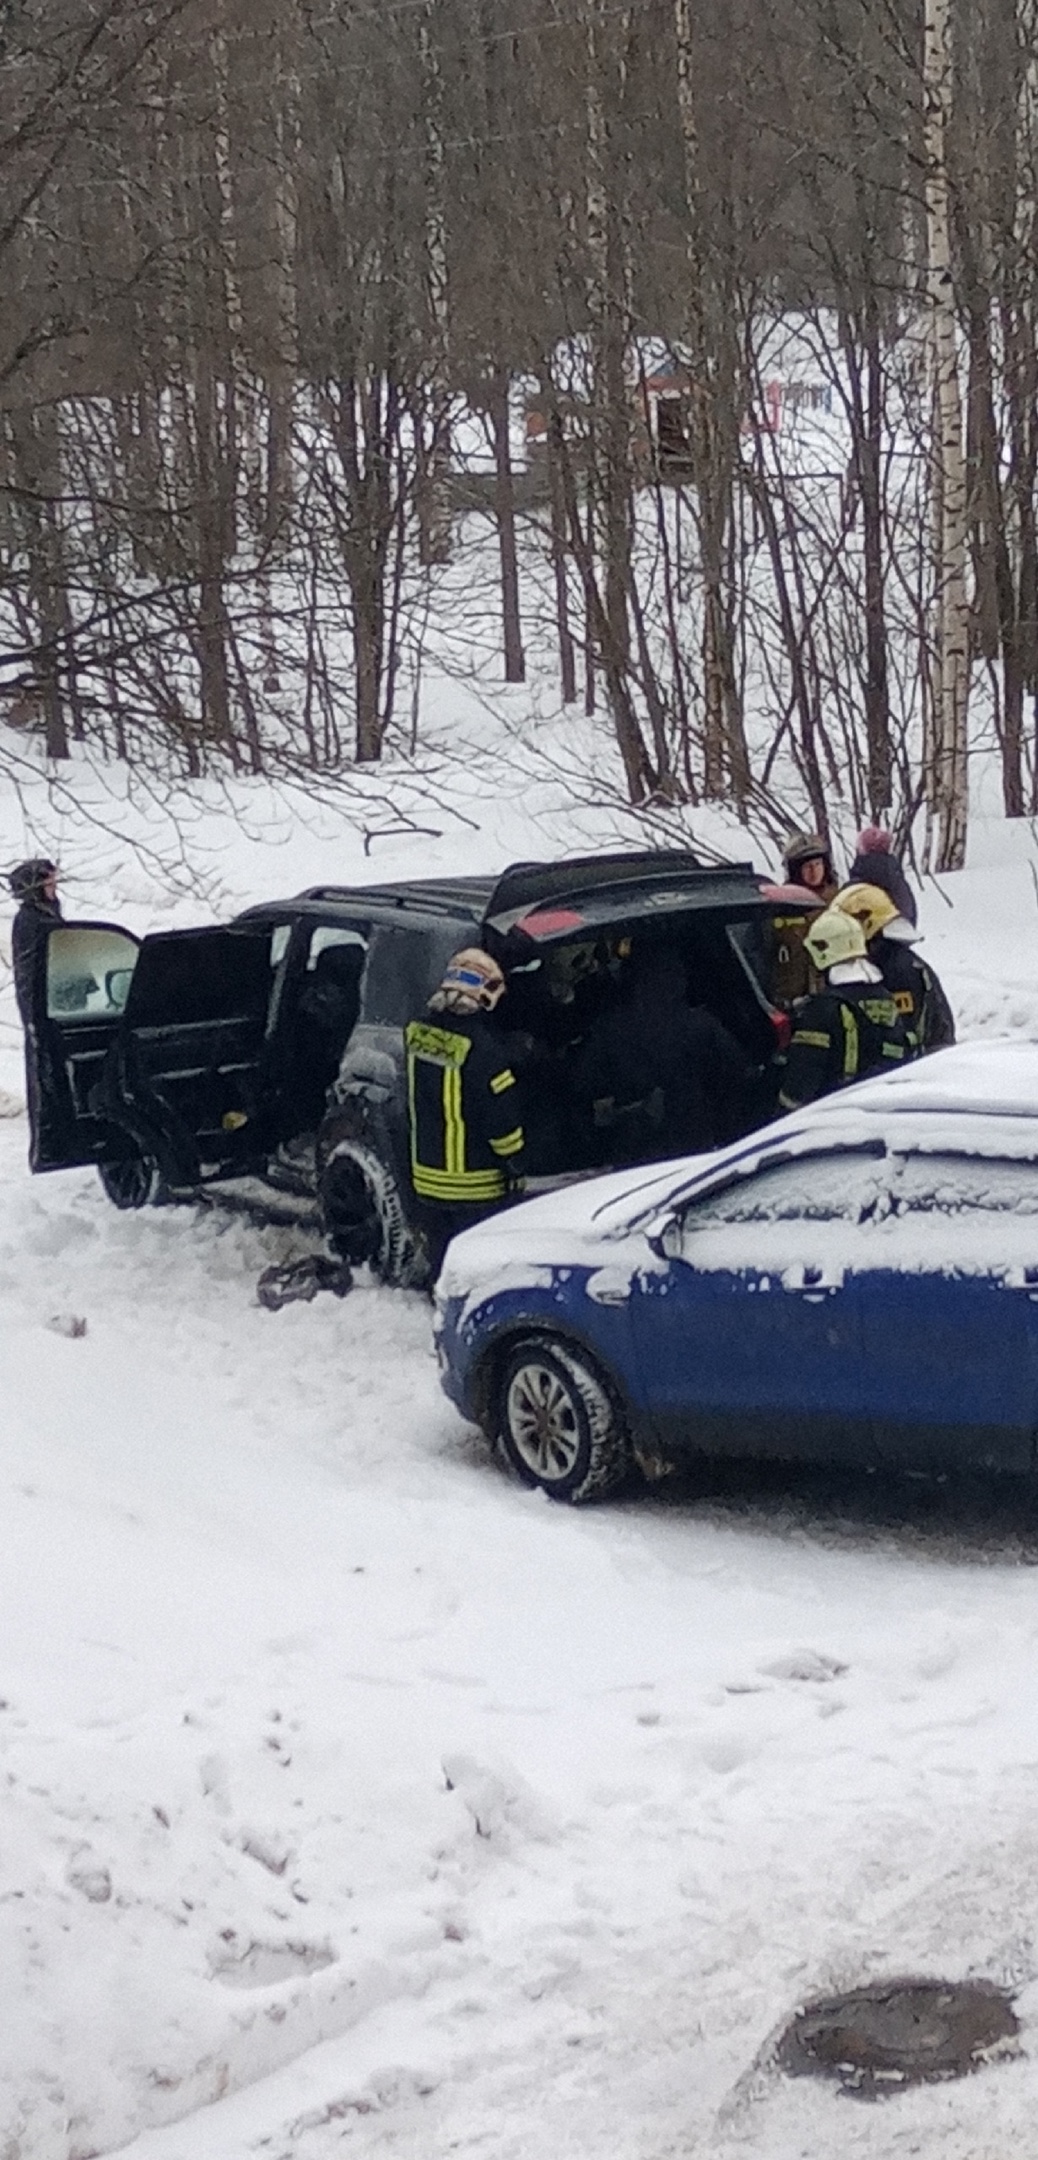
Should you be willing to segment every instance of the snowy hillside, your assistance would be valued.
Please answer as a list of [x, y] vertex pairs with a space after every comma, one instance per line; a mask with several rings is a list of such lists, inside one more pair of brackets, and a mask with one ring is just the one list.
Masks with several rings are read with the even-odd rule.
[[[29, 1181], [24, 1117], [0, 1121], [0, 1393], [6, 1560], [0, 1590], [0, 1763], [8, 1790], [0, 1848], [0, 2151], [7, 2160], [79, 2160], [129, 2143], [135, 2160], [324, 2160], [332, 2154], [584, 2160], [799, 2160], [804, 2153], [984, 2160], [1031, 2151], [1038, 2089], [1038, 1885], [1033, 1828], [1038, 1531], [1013, 1501], [738, 1470], [581, 1515], [509, 1485], [439, 1394], [425, 1300], [370, 1288], [270, 1315], [255, 1304], [255, 1277], [292, 1239], [184, 1209], [118, 1216], [89, 1172]], [[143, 927], [224, 917], [241, 904], [313, 882], [455, 871], [638, 837], [627, 813], [572, 775], [595, 771], [594, 740], [575, 731], [560, 772], [511, 740], [496, 793], [464, 753], [465, 731], [487, 728], [473, 699], [408, 775], [360, 780], [353, 802], [198, 791], [178, 802], [104, 800], [116, 781], [80, 781], [91, 815], [33, 785], [2, 813], [3, 859], [43, 846], [63, 860], [68, 910]], [[820, 2085], [782, 2083], [766, 2065], [768, 2037], [807, 1993], [904, 1971], [1007, 1980], [1021, 1991], [1022, 2056], [967, 2080], [859, 2109]], [[1038, 1033], [1038, 916], [1032, 831], [977, 820], [970, 869], [923, 890], [922, 923], [966, 1033]], [[7, 995], [0, 1009], [0, 1087], [12, 1112], [21, 1101], [19, 1036]], [[689, 812], [685, 829], [767, 864], [736, 827]]]

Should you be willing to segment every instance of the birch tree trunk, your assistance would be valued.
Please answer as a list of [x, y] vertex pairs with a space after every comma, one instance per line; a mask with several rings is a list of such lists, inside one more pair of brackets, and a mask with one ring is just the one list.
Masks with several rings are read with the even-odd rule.
[[953, 69], [950, 0], [924, 0], [923, 77], [928, 320], [933, 389], [932, 526], [935, 607], [930, 768], [924, 777], [937, 835], [936, 868], [950, 871], [964, 866], [969, 804], [968, 759], [968, 708], [970, 665], [970, 609], [967, 582], [968, 536], [968, 489], [952, 262], [948, 146], [953, 104]]

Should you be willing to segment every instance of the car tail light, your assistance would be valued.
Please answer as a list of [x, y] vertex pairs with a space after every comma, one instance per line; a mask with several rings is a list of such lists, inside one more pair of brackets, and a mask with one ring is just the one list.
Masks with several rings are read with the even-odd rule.
[[775, 1036], [775, 1046], [778, 1053], [786, 1050], [790, 1042], [792, 1031], [792, 1023], [788, 1013], [774, 1009], [769, 1013]]

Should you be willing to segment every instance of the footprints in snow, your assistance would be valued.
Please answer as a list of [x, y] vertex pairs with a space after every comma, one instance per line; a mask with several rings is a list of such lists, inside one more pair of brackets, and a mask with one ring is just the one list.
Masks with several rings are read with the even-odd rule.
[[[336, 1963], [338, 1953], [327, 1943], [316, 1944], [298, 1941], [262, 1942], [251, 1940], [243, 1948], [235, 1949], [231, 1940], [223, 1950], [210, 1957], [210, 1970], [213, 1977], [226, 1987], [244, 1990], [264, 1989], [296, 1978], [307, 1977]], [[233, 1937], [233, 1931], [227, 1931], [228, 1937]]]
[[[218, 1948], [209, 1954], [210, 1977], [231, 1990], [257, 1991], [308, 1978], [338, 1963], [338, 1951], [328, 1942], [240, 1935], [234, 1927], [221, 1930]], [[296, 1857], [294, 1845], [277, 1831], [263, 1830], [239, 1820], [236, 1824], [227, 1765], [223, 1757], [213, 1752], [199, 1759], [198, 1774], [202, 1793], [223, 1825], [220, 1833], [223, 1843], [257, 1864], [276, 1880], [283, 1880]], [[283, 1768], [290, 1767], [291, 1757], [280, 1711], [269, 1714], [270, 1731], [263, 1735], [263, 1745]], [[308, 1900], [296, 1884], [286, 1885], [299, 1904]]]

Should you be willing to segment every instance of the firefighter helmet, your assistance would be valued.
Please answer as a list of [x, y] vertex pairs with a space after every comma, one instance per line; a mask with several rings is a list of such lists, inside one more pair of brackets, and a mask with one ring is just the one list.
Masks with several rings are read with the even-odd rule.
[[899, 911], [893, 900], [879, 887], [866, 882], [856, 882], [843, 887], [831, 903], [832, 908], [851, 916], [860, 923], [867, 945], [875, 938], [885, 933], [889, 924], [897, 918]]
[[809, 860], [818, 859], [825, 864], [827, 877], [832, 875], [830, 849], [824, 838], [816, 832], [793, 832], [789, 837], [783, 853], [783, 859], [787, 872], [791, 876]]
[[804, 936], [804, 945], [816, 967], [824, 973], [839, 964], [867, 959], [866, 943], [862, 926], [855, 916], [830, 907], [812, 920]]
[[501, 969], [491, 956], [478, 948], [466, 948], [454, 954], [448, 963], [435, 996], [437, 1009], [459, 1012], [493, 1011], [506, 989], [505, 979]]

